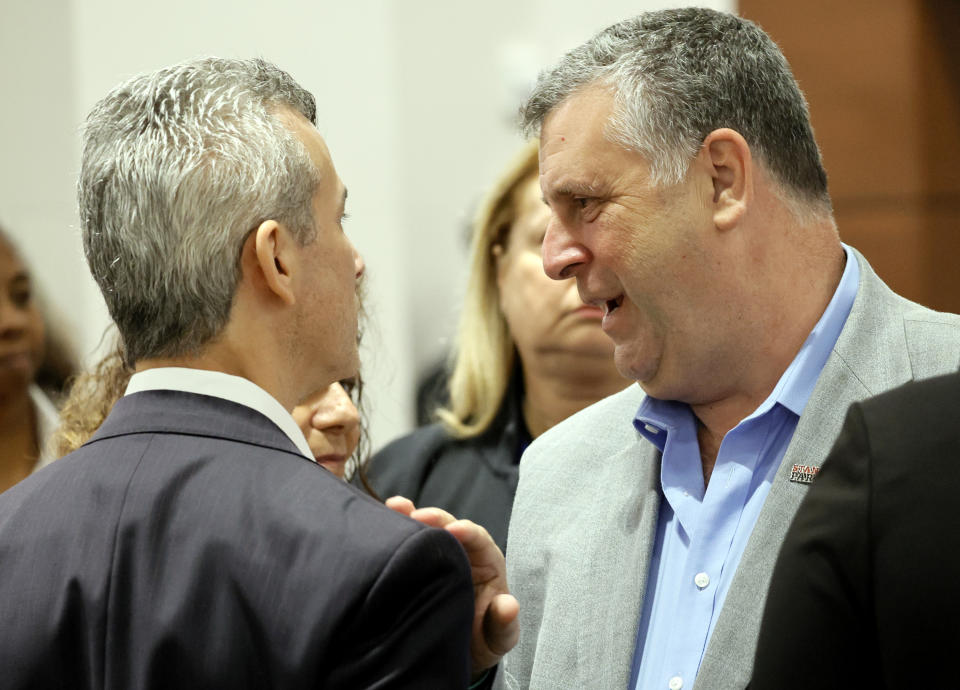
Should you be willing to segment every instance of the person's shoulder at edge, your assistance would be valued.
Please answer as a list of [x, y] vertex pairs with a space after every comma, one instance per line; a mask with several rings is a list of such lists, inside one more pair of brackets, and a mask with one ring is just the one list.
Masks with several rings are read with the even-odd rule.
[[[282, 552], [300, 539], [302, 544], [350, 543], [350, 549], [343, 557], [369, 567], [376, 562], [383, 567], [402, 544], [430, 544], [459, 570], [466, 573], [467, 565], [461, 548], [452, 536], [400, 515], [316, 464], [284, 450], [235, 443], [228, 439], [212, 439], [207, 443], [227, 446], [229, 452], [171, 457], [167, 446], [157, 443], [143, 453], [145, 462], [135, 468], [124, 462], [130, 454], [127, 437], [118, 440], [110, 438], [84, 446], [13, 488], [4, 507], [13, 510], [30, 494], [43, 499], [30, 504], [25, 518], [52, 505], [71, 506], [47, 525], [68, 520], [68, 515], [83, 508], [72, 504], [85, 500], [76, 488], [88, 487], [82, 494], [96, 493], [113, 506], [113, 510], [102, 509], [95, 517], [98, 522], [123, 519], [119, 512], [132, 486], [146, 506], [167, 490], [171, 481], [177, 481], [179, 494], [196, 498], [182, 505], [188, 512], [201, 511], [207, 528], [202, 534], [217, 535], [227, 533], [245, 516], [256, 515], [255, 523], [265, 533], [284, 534], [283, 539], [272, 539], [263, 543]], [[216, 510], [201, 498], [217, 485]], [[310, 549], [303, 551], [325, 558], [330, 555], [327, 549]], [[161, 458], [167, 467], [158, 473], [149, 467]], [[177, 435], [162, 434], [167, 443]], [[209, 480], [214, 474], [219, 478], [213, 485]], [[129, 471], [116, 471], [125, 464]], [[162, 512], [148, 511], [155, 517]]]
[[[920, 380], [914, 380], [858, 403], [868, 420], [882, 421], [892, 414], [897, 417], [896, 422], [899, 428], [908, 427], [914, 423], [922, 425], [929, 422], [930, 415], [941, 417], [945, 415], [960, 416], [960, 370]], [[956, 404], [945, 404], [949, 399]]]

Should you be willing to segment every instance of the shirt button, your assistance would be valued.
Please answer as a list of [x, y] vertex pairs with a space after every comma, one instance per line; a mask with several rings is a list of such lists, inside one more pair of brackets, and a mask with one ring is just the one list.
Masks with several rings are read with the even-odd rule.
[[668, 681], [668, 686], [670, 690], [681, 690], [683, 686], [683, 679], [679, 676], [674, 676]]
[[710, 579], [708, 573], [702, 572], [696, 575], [694, 579], [696, 586], [701, 590], [705, 589], [710, 583]]

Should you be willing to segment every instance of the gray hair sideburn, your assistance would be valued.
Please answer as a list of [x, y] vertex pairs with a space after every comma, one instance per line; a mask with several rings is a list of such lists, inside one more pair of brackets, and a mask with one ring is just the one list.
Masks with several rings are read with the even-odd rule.
[[790, 198], [827, 215], [831, 212], [826, 175], [809, 120], [808, 106], [781, 51], [762, 29], [746, 19], [708, 9], [686, 8], [651, 12], [614, 24], [562, 57], [558, 64], [540, 75], [533, 93], [520, 110], [521, 126], [528, 136], [537, 134], [547, 114], [581, 89], [596, 85], [612, 88], [615, 102], [606, 132], [609, 139], [641, 154], [649, 164], [655, 185], [679, 184], [710, 131], [725, 127], [738, 131]]
[[83, 244], [88, 264], [121, 334], [128, 365], [144, 358], [177, 356], [194, 353], [219, 334], [227, 322], [240, 275], [240, 252], [247, 234], [269, 218], [285, 224], [303, 245], [311, 241], [314, 234], [311, 201], [320, 177], [303, 143], [273, 116], [277, 109], [290, 108], [315, 124], [315, 99], [286, 73], [261, 59], [237, 60], [208, 57], [189, 61], [136, 77], [115, 88], [93, 108], [86, 121], [78, 195]]

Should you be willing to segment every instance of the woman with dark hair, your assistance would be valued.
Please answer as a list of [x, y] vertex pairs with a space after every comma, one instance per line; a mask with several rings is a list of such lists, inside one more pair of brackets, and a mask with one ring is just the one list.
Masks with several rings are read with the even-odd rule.
[[51, 346], [29, 271], [4, 231], [0, 228], [0, 491], [7, 489], [53, 459], [46, 442], [57, 425], [57, 411], [47, 394], [58, 395], [71, 368], [71, 358], [62, 344]]

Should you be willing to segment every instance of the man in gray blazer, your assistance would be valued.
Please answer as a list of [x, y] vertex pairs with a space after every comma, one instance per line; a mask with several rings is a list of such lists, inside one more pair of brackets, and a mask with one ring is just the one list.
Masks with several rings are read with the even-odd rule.
[[557, 280], [575, 275], [582, 299], [605, 310], [602, 327], [615, 343], [618, 368], [638, 384], [583, 411], [540, 436], [524, 455], [508, 540], [508, 579], [519, 604], [519, 642], [496, 673], [497, 681], [513, 688], [608, 688], [730, 690], [747, 685], [770, 572], [787, 526], [837, 435], [848, 404], [902, 383], [956, 369], [960, 360], [960, 317], [935, 313], [897, 296], [879, 280], [862, 255], [840, 243], [820, 155], [810, 127], [807, 107], [783, 55], [764, 32], [747, 20], [709, 10], [687, 8], [648, 13], [612, 26], [565, 56], [542, 76], [521, 114], [528, 132], [541, 135], [540, 186], [552, 213], [542, 248], [545, 271]]
[[315, 99], [283, 71], [263, 61], [208, 58], [184, 63], [134, 78], [116, 88], [93, 108], [86, 125], [79, 190], [84, 250], [136, 372], [124, 394], [90, 442], [0, 495], [0, 681], [3, 688], [153, 689], [172, 688], [463, 688], [468, 684], [473, 595], [468, 562], [454, 536], [400, 517], [320, 467], [288, 410], [310, 393], [355, 373], [357, 366], [357, 282], [364, 264], [342, 228], [346, 191], [315, 124]]

